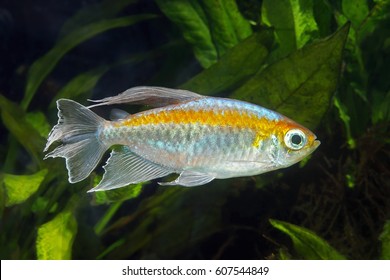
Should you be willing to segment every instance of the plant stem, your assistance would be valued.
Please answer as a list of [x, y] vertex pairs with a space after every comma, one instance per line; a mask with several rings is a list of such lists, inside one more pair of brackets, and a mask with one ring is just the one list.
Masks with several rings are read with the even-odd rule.
[[103, 230], [114, 215], [118, 209], [119, 209], [123, 202], [117, 202], [112, 204], [111, 204], [109, 208], [102, 218], [101, 218], [95, 226], [94, 229], [96, 235], [100, 235], [101, 234]]

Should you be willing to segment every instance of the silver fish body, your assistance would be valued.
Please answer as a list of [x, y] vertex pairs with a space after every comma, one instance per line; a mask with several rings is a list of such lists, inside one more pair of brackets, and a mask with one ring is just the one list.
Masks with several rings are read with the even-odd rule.
[[[319, 143], [314, 134], [307, 129], [278, 113], [249, 103], [231, 99], [207, 97], [186, 91], [157, 88], [140, 87], [131, 89], [120, 95], [101, 100], [99, 106], [127, 102], [153, 104], [157, 102], [166, 106], [145, 111], [111, 122], [104, 120], [85, 107], [71, 100], [61, 100], [57, 101], [59, 112], [59, 122], [50, 133], [46, 150], [55, 140], [64, 143], [45, 157], [65, 157], [67, 164], [70, 182], [77, 182], [88, 176], [97, 165], [106, 149], [114, 145], [122, 145], [112, 151], [109, 159], [104, 167], [105, 173], [101, 182], [93, 190], [106, 190], [165, 176], [171, 173], [181, 174], [176, 180], [161, 185], [174, 185], [193, 186], [202, 185], [216, 178], [226, 178], [255, 175], [292, 165], [316, 149]], [[90, 164], [85, 164], [87, 158]]]

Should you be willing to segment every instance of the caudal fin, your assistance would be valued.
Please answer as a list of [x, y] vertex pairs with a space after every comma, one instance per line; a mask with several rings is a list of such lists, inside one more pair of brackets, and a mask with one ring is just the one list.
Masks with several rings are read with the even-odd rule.
[[57, 101], [58, 115], [59, 119], [57, 125], [54, 126], [49, 135], [47, 143], [44, 152], [56, 141], [61, 141], [62, 144], [46, 155], [44, 159], [58, 157], [62, 157], [66, 159], [66, 165], [70, 183], [75, 183], [87, 178], [95, 168], [101, 159], [104, 153], [108, 147], [99, 140], [98, 133], [105, 120], [97, 115], [89, 109], [74, 101], [66, 99], [61, 99]]

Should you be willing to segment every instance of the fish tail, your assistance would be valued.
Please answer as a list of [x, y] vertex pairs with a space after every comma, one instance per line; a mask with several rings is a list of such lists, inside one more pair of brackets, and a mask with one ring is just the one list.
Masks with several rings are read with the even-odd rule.
[[97, 115], [89, 109], [74, 101], [66, 99], [61, 99], [57, 101], [58, 115], [58, 123], [53, 128], [49, 134], [47, 143], [44, 150], [45, 153], [54, 142], [61, 141], [62, 144], [46, 155], [44, 159], [59, 157], [65, 158], [66, 162], [66, 167], [68, 171], [69, 183], [75, 183], [87, 178], [95, 168], [101, 159], [104, 153], [108, 148], [107, 144], [103, 143], [99, 137], [99, 132], [103, 127], [105, 120]]

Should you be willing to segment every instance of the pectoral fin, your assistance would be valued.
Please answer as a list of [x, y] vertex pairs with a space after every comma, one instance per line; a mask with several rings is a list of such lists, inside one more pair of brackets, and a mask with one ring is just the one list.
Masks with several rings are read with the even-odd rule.
[[123, 187], [130, 184], [134, 184], [162, 177], [174, 172], [174, 171], [145, 159], [131, 152], [129, 148], [125, 146], [112, 151], [106, 165], [104, 166], [105, 172], [101, 181], [96, 187], [88, 191], [89, 192], [108, 190]]
[[189, 100], [203, 98], [204, 96], [185, 90], [164, 88], [162, 87], [137, 87], [131, 88], [118, 95], [112, 97], [108, 97], [100, 100], [88, 100], [97, 103], [88, 107], [90, 108], [105, 105], [119, 104], [124, 103], [131, 103], [136, 104], [149, 105], [155, 107], [160, 107], [165, 106], [170, 104], [174, 104]]
[[206, 184], [216, 178], [214, 176], [209, 174], [190, 171], [183, 171], [177, 179], [173, 181], [164, 183], [160, 182], [158, 183], [163, 186], [180, 185], [184, 186], [189, 187], [197, 186]]

